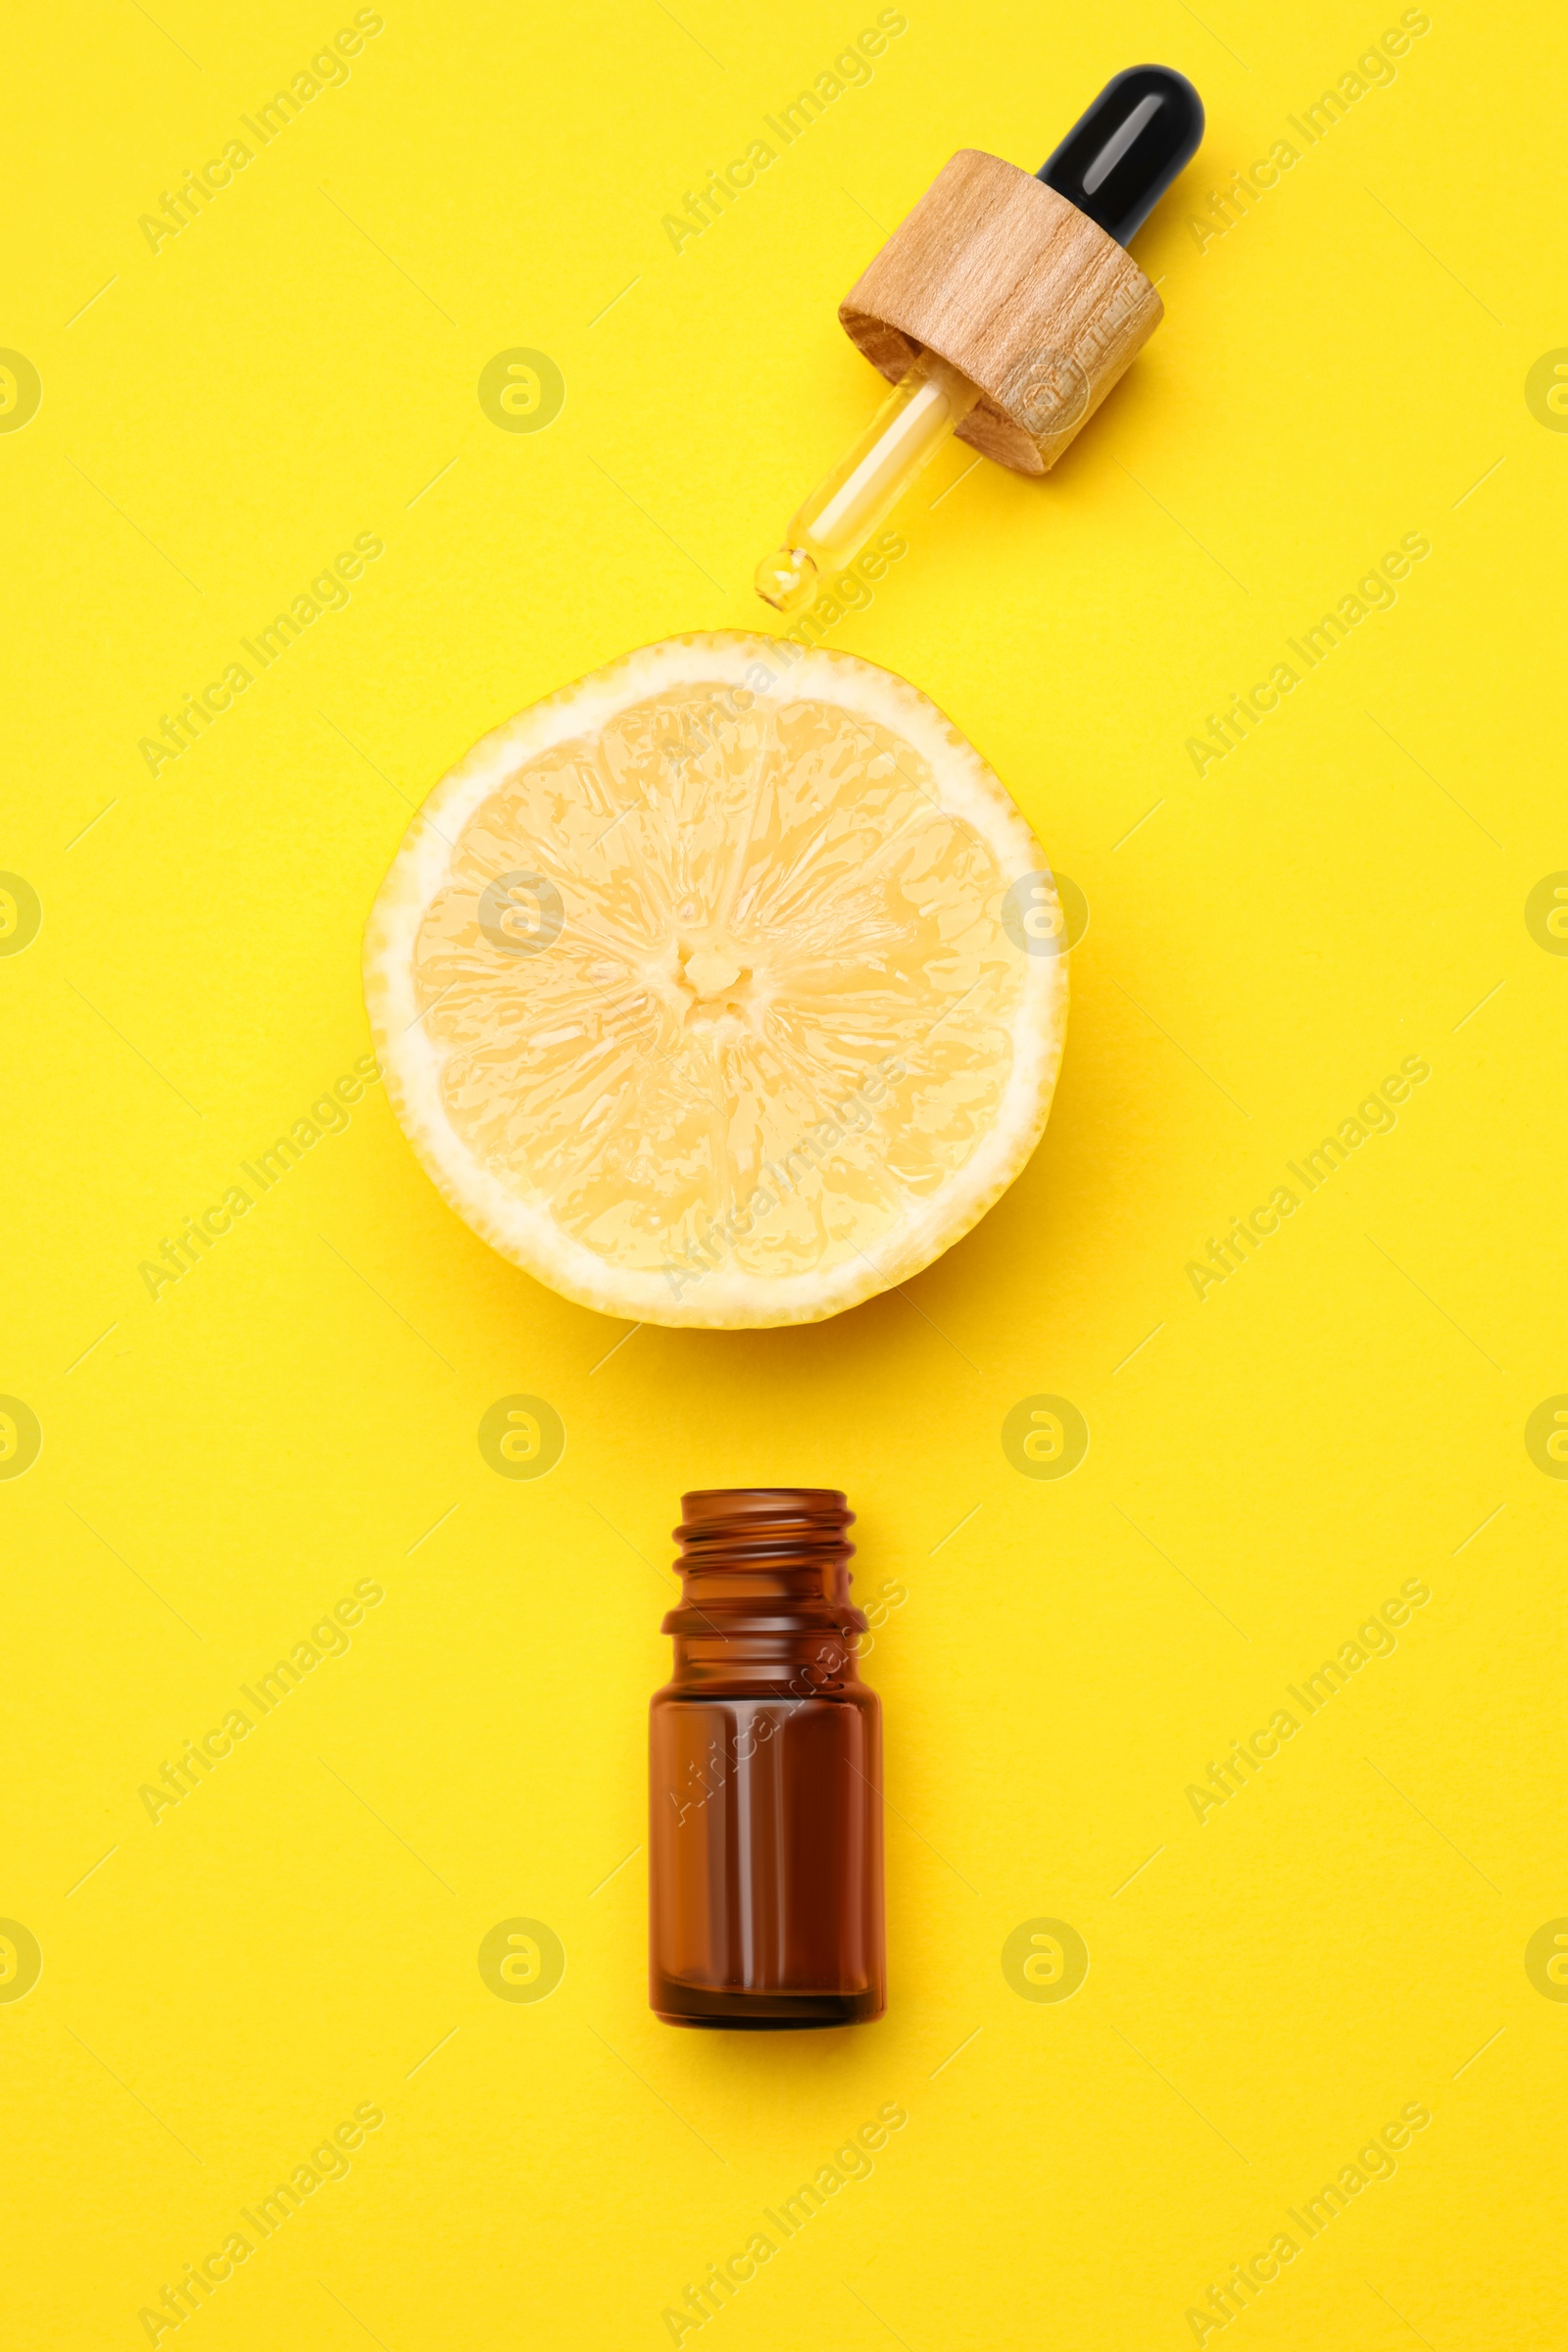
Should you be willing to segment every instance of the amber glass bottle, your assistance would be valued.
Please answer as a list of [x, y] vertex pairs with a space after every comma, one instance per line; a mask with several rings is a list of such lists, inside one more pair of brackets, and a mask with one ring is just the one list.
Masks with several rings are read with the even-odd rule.
[[725, 2029], [776, 2030], [844, 2025], [877, 2018], [885, 2007], [879, 1701], [858, 1679], [855, 1649], [867, 1621], [849, 1599], [850, 1513], [838, 1490], [742, 1489], [687, 1493], [678, 1537], [684, 1598], [662, 1621], [674, 1641], [674, 1675], [651, 1702], [651, 2002], [667, 2023]]

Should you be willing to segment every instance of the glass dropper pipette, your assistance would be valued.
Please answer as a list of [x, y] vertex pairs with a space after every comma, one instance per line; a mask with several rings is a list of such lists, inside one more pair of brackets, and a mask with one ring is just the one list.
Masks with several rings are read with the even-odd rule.
[[759, 595], [781, 612], [792, 614], [811, 605], [826, 576], [848, 564], [904, 495], [916, 476], [982, 397], [978, 386], [935, 353], [925, 350], [903, 376], [855, 446], [827, 475], [790, 522], [784, 545], [759, 566], [755, 581]]
[[[850, 563], [944, 443], [984, 396], [979, 386], [932, 350], [922, 350], [854, 446], [824, 478], [791, 520], [783, 544], [757, 568], [757, 594], [780, 612], [791, 615], [810, 606], [827, 577]], [[1182, 75], [1162, 67], [1138, 67], [1113, 77], [1036, 175], [1124, 246], [1195, 152], [1201, 138], [1204, 115], [1196, 90]]]

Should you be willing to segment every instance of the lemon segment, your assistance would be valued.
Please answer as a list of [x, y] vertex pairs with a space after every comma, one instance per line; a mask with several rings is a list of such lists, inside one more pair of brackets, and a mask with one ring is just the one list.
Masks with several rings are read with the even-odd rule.
[[906, 1279], [963, 1234], [1018, 1172], [1044, 1127], [1060, 1056], [1067, 988], [1054, 888], [1041, 848], [997, 777], [929, 700], [892, 674], [850, 656], [739, 634], [671, 639], [564, 689], [484, 739], [427, 800], [395, 858], [366, 930], [366, 997], [390, 1099], [418, 1157], [451, 1205], [495, 1249], [572, 1299], [625, 1319], [727, 1327], [819, 1320]]

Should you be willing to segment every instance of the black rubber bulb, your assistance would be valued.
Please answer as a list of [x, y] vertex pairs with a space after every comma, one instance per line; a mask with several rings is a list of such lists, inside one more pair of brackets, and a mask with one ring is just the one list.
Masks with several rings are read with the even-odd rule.
[[1194, 85], [1173, 69], [1141, 65], [1120, 73], [1109, 81], [1036, 174], [1125, 247], [1157, 202], [1199, 149], [1204, 128], [1203, 106]]

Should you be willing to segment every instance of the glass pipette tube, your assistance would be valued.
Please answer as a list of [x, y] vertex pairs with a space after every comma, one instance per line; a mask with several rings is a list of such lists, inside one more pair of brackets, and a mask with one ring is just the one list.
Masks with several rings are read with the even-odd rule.
[[912, 483], [914, 478], [982, 397], [978, 386], [935, 353], [925, 350], [903, 376], [855, 446], [825, 477], [792, 519], [783, 545], [759, 566], [756, 576], [757, 593], [779, 612], [792, 614], [810, 606], [828, 574], [848, 564]]

